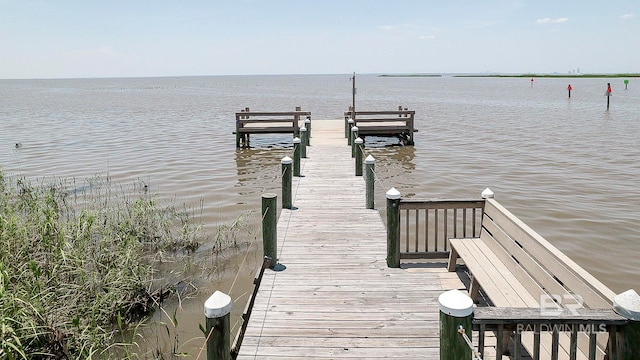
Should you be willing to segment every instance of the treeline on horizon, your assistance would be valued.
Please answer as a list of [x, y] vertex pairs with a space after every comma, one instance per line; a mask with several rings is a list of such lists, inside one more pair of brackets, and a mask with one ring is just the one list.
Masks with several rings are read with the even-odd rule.
[[[452, 77], [480, 77], [503, 78], [626, 78], [624, 77], [633, 78], [640, 77], [640, 73], [627, 73], [605, 74], [546, 74], [524, 73], [522, 74], [453, 74]], [[442, 74], [382, 74], [378, 77], [442, 77]]]

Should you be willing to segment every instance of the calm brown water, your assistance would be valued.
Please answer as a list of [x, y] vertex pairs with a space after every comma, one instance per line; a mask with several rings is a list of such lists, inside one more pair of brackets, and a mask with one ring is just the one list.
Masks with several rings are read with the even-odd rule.
[[[640, 266], [640, 162], [640, 81], [631, 78], [629, 90], [624, 91], [623, 79], [536, 79], [533, 89], [527, 79], [454, 78], [381, 78], [370, 75], [358, 77], [358, 110], [393, 110], [400, 104], [417, 112], [416, 147], [387, 147], [388, 142], [368, 142], [368, 149], [377, 159], [376, 169], [382, 183], [377, 186], [376, 204], [383, 204], [385, 190], [396, 186], [404, 196], [419, 198], [478, 198], [483, 189], [490, 186], [501, 203], [616, 292], [634, 288], [639, 290], [638, 277]], [[230, 223], [245, 212], [259, 210], [261, 193], [269, 191], [279, 192], [279, 160], [291, 151], [287, 136], [252, 137], [253, 149], [234, 149], [234, 112], [248, 106], [253, 110], [276, 111], [293, 110], [297, 105], [312, 112], [313, 119], [338, 119], [351, 102], [349, 74], [314, 76], [235, 76], [168, 78], [60, 80], [0, 80], [0, 165], [8, 174], [36, 179], [59, 177], [76, 179], [77, 184], [98, 174], [126, 185], [141, 181], [162, 197], [195, 208], [212, 239], [218, 225]], [[178, 350], [195, 354], [202, 341], [196, 324], [202, 321], [202, 303], [214, 290], [231, 291], [232, 298], [237, 299], [236, 314], [242, 311], [260, 255], [254, 251], [237, 251], [211, 261], [218, 269], [214, 275], [204, 273], [196, 284], [199, 295], [182, 301], [178, 310]], [[253, 213], [244, 231], [247, 242], [258, 237], [259, 218]], [[614, 91], [609, 112], [603, 94], [609, 81]], [[158, 340], [166, 349], [176, 344], [175, 338]], [[204, 244], [198, 256], [209, 256], [210, 244]], [[572, 98], [567, 99], [567, 83], [573, 85]], [[169, 321], [159, 312], [156, 320]]]

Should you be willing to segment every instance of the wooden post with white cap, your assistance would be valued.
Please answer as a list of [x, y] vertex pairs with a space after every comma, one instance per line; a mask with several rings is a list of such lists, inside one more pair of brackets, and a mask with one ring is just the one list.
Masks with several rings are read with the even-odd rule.
[[399, 191], [394, 188], [392, 188], [386, 192], [387, 204], [387, 266], [393, 268], [400, 268], [400, 239], [399, 237], [400, 233], [399, 222], [400, 216], [399, 207], [401, 195]]
[[615, 312], [629, 320], [628, 324], [621, 327], [616, 339], [617, 340], [615, 345], [617, 354], [619, 359], [629, 360], [640, 358], [640, 325], [640, 295], [634, 290], [630, 290], [614, 296], [613, 307]]
[[451, 290], [443, 293], [438, 297], [439, 306], [440, 336], [440, 360], [447, 360], [471, 359], [472, 351], [463, 337], [465, 333], [471, 341], [472, 337], [473, 300], [467, 294], [457, 290]]
[[262, 195], [262, 226], [263, 252], [264, 256], [270, 259], [269, 267], [273, 270], [277, 262], [277, 218], [278, 220], [277, 211], [277, 195], [272, 193], [266, 193]]
[[286, 156], [281, 159], [282, 179], [282, 208], [288, 209], [292, 209], [292, 165], [293, 161], [290, 157]]
[[215, 291], [205, 302], [204, 307], [204, 311], [206, 319], [207, 345], [207, 360], [232, 360], [230, 345], [231, 341], [230, 313], [232, 308], [232, 302], [230, 296], [219, 291]]
[[358, 137], [359, 138], [356, 138], [354, 142], [355, 146], [355, 175], [358, 176], [362, 176], [363, 174], [363, 151], [362, 147], [364, 142], [362, 138]]
[[352, 158], [355, 158], [355, 147], [356, 149], [355, 141], [358, 137], [358, 128], [357, 126], [353, 126], [351, 129], [351, 142], [352, 152], [351, 154]]
[[370, 154], [365, 160], [365, 164], [366, 172], [365, 170], [366, 198], [366, 209], [374, 209], [375, 203], [374, 205], [375, 199], [375, 158]]
[[308, 143], [307, 129], [304, 126], [300, 128], [301, 150], [301, 158], [306, 158], [307, 156], [307, 151], [306, 147]]
[[293, 166], [293, 176], [301, 177], [300, 176], [300, 171], [301, 151], [300, 147], [301, 143], [301, 139], [299, 137], [295, 137], [293, 140], [294, 151], [293, 155], [294, 155], [293, 161], [294, 159]]

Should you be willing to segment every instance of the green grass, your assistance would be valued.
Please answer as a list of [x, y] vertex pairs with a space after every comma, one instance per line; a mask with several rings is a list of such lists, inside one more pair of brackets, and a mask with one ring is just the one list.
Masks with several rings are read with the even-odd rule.
[[123, 334], [132, 333], [162, 301], [173, 293], [176, 285], [158, 277], [158, 264], [166, 253], [188, 254], [196, 250], [204, 238], [203, 229], [193, 224], [188, 211], [171, 206], [161, 206], [157, 198], [146, 193], [146, 187], [138, 187], [125, 196], [125, 189], [115, 187], [108, 179], [94, 178], [78, 189], [75, 185], [59, 181], [53, 184], [33, 185], [26, 180], [8, 178], [0, 171], [0, 288], [0, 359], [64, 358], [113, 358], [132, 357], [135, 335], [130, 342], [122, 342]]

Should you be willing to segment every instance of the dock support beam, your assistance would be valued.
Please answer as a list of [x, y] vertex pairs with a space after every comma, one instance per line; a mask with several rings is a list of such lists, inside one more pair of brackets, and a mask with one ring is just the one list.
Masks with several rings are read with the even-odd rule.
[[359, 137], [357, 138], [356, 138], [354, 142], [355, 146], [355, 175], [358, 176], [362, 176], [363, 174], [363, 145], [364, 141]]
[[271, 259], [269, 265], [269, 267], [273, 270], [277, 262], [277, 195], [272, 193], [266, 193], [262, 195], [262, 226], [263, 252], [264, 256]]
[[293, 161], [290, 157], [286, 156], [281, 160], [282, 178], [282, 208], [291, 209], [292, 207], [292, 165]]
[[366, 187], [366, 209], [374, 209], [375, 203], [374, 205], [375, 199], [375, 158], [369, 154], [365, 161], [366, 175], [365, 179]]
[[230, 313], [232, 306], [231, 297], [219, 291], [215, 291], [205, 302], [204, 307], [204, 311], [206, 319], [207, 345], [207, 360], [232, 360], [230, 345], [231, 341]]
[[471, 341], [472, 337], [473, 300], [467, 295], [458, 290], [451, 290], [441, 294], [438, 298], [440, 313], [439, 311], [440, 329], [440, 360], [472, 359], [472, 352], [462, 334], [466, 334]]
[[399, 222], [400, 216], [399, 207], [401, 195], [399, 191], [392, 187], [386, 194], [387, 202], [387, 266], [393, 268], [400, 268], [400, 241], [399, 237], [400, 233]]

